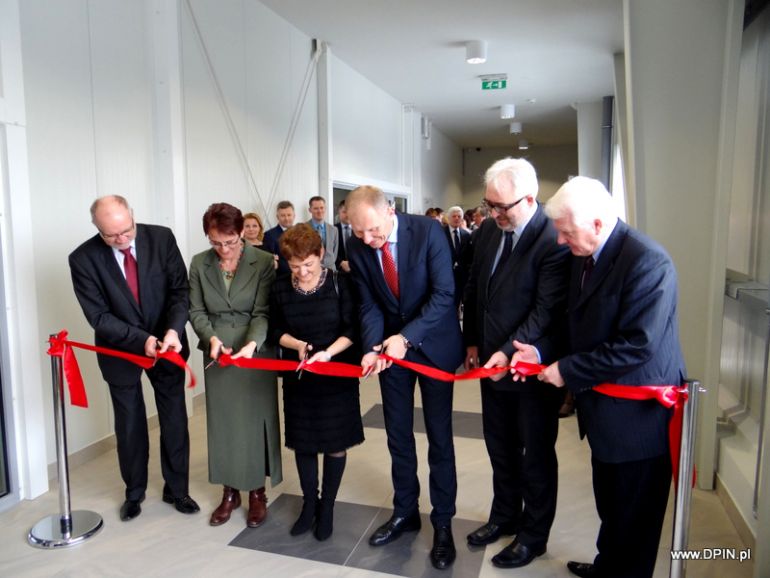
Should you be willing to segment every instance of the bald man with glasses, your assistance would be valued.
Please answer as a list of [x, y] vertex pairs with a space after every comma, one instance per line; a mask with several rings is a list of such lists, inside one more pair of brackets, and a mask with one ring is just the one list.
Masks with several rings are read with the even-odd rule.
[[[165, 227], [135, 223], [132, 211], [125, 198], [116, 195], [98, 198], [91, 206], [91, 219], [98, 232], [69, 255], [69, 262], [75, 294], [89, 323], [95, 329], [95, 345], [155, 358], [157, 351], [177, 350], [185, 359], [190, 355], [185, 333], [189, 304], [189, 288], [186, 268], [172, 232]], [[118, 457], [121, 475], [126, 486], [124, 503], [120, 510], [120, 520], [127, 521], [140, 515], [148, 480], [149, 438], [141, 381], [142, 368], [119, 358], [97, 354], [98, 363], [104, 379], [108, 383], [114, 410]], [[173, 505], [180, 513], [191, 514], [200, 510], [188, 493], [189, 467], [189, 438], [184, 393], [184, 371], [162, 359], [146, 372], [154, 391], [160, 425], [161, 469], [165, 482], [162, 494], [163, 501]]]

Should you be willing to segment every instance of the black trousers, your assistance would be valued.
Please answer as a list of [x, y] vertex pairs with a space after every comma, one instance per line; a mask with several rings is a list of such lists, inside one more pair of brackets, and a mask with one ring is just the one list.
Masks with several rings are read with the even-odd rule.
[[[162, 359], [146, 373], [152, 385], [159, 417], [161, 469], [164, 480], [175, 497], [180, 497], [188, 494], [189, 469], [189, 444], [188, 423], [184, 393], [184, 371]], [[127, 500], [139, 500], [144, 496], [148, 481], [149, 441], [146, 412], [141, 381], [126, 385], [109, 383], [109, 387], [114, 410], [118, 457], [121, 475], [126, 487], [125, 496]]]
[[555, 447], [558, 431], [558, 411], [562, 402], [563, 392], [544, 383], [537, 392], [520, 392], [495, 389], [487, 379], [481, 379], [483, 428], [484, 436], [493, 471], [493, 499], [489, 519], [491, 523], [518, 528], [517, 540], [527, 546], [538, 547], [547, 543], [555, 515], [558, 484], [558, 464]]
[[[380, 382], [388, 446], [392, 461], [392, 478], [394, 489], [394, 516], [406, 516], [417, 511], [420, 488], [417, 473], [417, 458], [413, 428], [415, 386], [417, 374], [407, 369], [394, 365], [380, 374]], [[430, 500], [432, 505], [431, 520], [434, 526], [441, 526], [449, 523], [454, 515], [457, 485], [452, 426], [453, 383], [419, 376], [419, 380], [426, 430], [429, 446], [428, 452]]]
[[616, 578], [652, 578], [654, 571], [672, 476], [670, 458], [668, 454], [649, 459], [616, 464], [604, 463], [592, 457], [594, 494], [601, 523], [597, 544], [598, 553], [594, 563], [601, 576]]

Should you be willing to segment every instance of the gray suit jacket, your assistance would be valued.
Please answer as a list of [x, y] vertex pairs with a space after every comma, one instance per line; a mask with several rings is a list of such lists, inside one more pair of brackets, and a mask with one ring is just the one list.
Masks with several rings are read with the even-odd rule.
[[[336, 270], [336, 261], [340, 242], [339, 237], [338, 230], [333, 224], [325, 223], [326, 234], [325, 251], [324, 257], [322, 261], [323, 266], [334, 271]], [[307, 221], [307, 223], [313, 226], [313, 219]]]

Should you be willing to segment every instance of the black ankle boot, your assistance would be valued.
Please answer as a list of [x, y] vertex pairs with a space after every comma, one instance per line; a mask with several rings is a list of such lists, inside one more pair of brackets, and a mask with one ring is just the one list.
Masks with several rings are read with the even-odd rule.
[[295, 458], [301, 487], [303, 494], [303, 504], [302, 511], [290, 530], [290, 534], [293, 536], [301, 535], [311, 529], [317, 515], [318, 505], [318, 455], [314, 454], [295, 452]]
[[320, 541], [328, 539], [331, 535], [333, 531], [333, 513], [334, 505], [346, 463], [346, 455], [339, 457], [334, 457], [327, 454], [324, 457], [323, 473], [322, 492], [317, 515], [317, 522], [315, 532], [315, 537]]

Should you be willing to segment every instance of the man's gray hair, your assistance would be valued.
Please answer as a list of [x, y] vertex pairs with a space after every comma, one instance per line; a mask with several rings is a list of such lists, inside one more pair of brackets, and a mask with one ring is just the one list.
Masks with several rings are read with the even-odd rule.
[[513, 186], [519, 199], [526, 196], [537, 197], [539, 186], [535, 169], [531, 163], [524, 159], [516, 159], [508, 157], [497, 161], [486, 171], [485, 178], [485, 185], [491, 185], [499, 190], [499, 184], [502, 179], [507, 179]]
[[454, 213], [459, 213], [464, 216], [464, 212], [461, 206], [451, 206], [447, 211], [447, 216], [450, 216]]
[[545, 215], [554, 220], [570, 216], [575, 225], [584, 228], [590, 227], [594, 220], [598, 219], [605, 225], [612, 223], [618, 218], [616, 207], [610, 194], [602, 182], [588, 177], [579, 176], [573, 178], [562, 185], [553, 197], [548, 200], [545, 206]]

